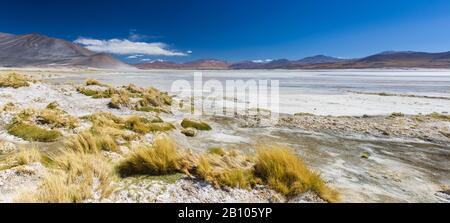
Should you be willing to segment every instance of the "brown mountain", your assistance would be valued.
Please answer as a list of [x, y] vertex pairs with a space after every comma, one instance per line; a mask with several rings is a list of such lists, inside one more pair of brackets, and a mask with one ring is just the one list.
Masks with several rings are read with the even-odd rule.
[[373, 68], [450, 68], [450, 52], [434, 53], [416, 52], [408, 51], [400, 52], [390, 51], [377, 54], [360, 59], [330, 63], [315, 64], [303, 65], [298, 68], [313, 69], [350, 69]]
[[130, 68], [130, 66], [114, 58], [107, 54], [101, 53], [95, 53], [85, 48], [70, 42], [60, 39], [52, 38], [35, 33], [31, 34], [19, 35], [0, 33], [0, 66], [9, 67], [15, 67], [36, 66], [43, 67], [56, 66], [54, 67], [63, 66], [88, 67], [97, 68]]

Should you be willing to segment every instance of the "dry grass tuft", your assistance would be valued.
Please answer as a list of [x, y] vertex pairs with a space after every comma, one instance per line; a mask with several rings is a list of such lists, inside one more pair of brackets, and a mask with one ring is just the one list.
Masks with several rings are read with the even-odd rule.
[[273, 189], [287, 196], [294, 196], [310, 190], [316, 192], [320, 197], [329, 202], [336, 202], [339, 200], [338, 193], [328, 187], [318, 174], [308, 169], [304, 162], [289, 149], [276, 146], [258, 149], [256, 161], [254, 168], [255, 176], [261, 178], [263, 182], [270, 186]]
[[7, 163], [9, 164], [9, 167], [19, 166], [21, 165], [25, 165], [36, 162], [40, 162], [42, 157], [42, 156], [38, 149], [34, 146], [30, 147], [32, 148], [21, 148], [17, 153], [11, 154], [12, 155], [6, 159], [8, 159]]
[[124, 90], [121, 90], [117, 93], [112, 95], [111, 100], [108, 104], [109, 107], [112, 108], [119, 109], [122, 107], [128, 107], [132, 104], [131, 103], [130, 97], [128, 92]]
[[10, 73], [8, 74], [0, 75], [0, 87], [10, 87], [14, 88], [27, 87], [30, 85], [29, 83], [31, 80], [27, 77], [24, 75], [16, 73]]
[[88, 199], [96, 198], [99, 199], [109, 196], [113, 190], [112, 181], [114, 177], [112, 166], [101, 156], [97, 154], [92, 154], [72, 152], [63, 152], [62, 154], [55, 157], [52, 163], [52, 171], [45, 177], [36, 191], [32, 191], [21, 194], [14, 200], [17, 202], [24, 202], [28, 203], [32, 202], [45, 203], [59, 203], [82, 202]]
[[101, 151], [101, 150], [106, 151], [120, 152], [119, 146], [117, 144], [114, 136], [107, 134], [94, 134], [90, 131], [86, 131], [70, 138], [66, 142], [66, 149], [76, 152], [83, 153], [97, 153]]
[[73, 129], [77, 127], [79, 123], [77, 118], [74, 117], [61, 110], [56, 107], [57, 108], [49, 108], [43, 109], [37, 112], [37, 114], [36, 121], [40, 124], [44, 124], [48, 125], [53, 128], [60, 128], [64, 127]]
[[161, 175], [177, 173], [188, 173], [189, 164], [182, 160], [187, 158], [186, 154], [181, 153], [177, 150], [176, 145], [169, 137], [160, 135], [154, 141], [153, 145], [142, 145], [135, 150], [123, 161], [117, 167], [118, 171], [121, 176], [127, 176], [139, 174], [157, 175]]
[[110, 85], [102, 83], [101, 82], [97, 80], [92, 78], [87, 78], [85, 82], [86, 86], [96, 85], [97, 86], [102, 86], [107, 87]]
[[245, 188], [249, 188], [259, 183], [258, 179], [253, 176], [250, 166], [236, 162], [230, 162], [230, 159], [228, 157], [216, 158], [219, 156], [212, 154], [208, 155], [202, 155], [199, 159], [196, 169], [196, 175], [200, 178], [210, 183], [217, 188], [225, 186], [232, 187]]

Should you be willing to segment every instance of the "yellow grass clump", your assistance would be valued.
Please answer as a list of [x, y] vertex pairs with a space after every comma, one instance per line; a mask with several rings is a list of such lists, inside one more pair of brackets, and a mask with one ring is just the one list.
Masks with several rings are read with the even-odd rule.
[[113, 136], [107, 134], [103, 134], [97, 135], [89, 131], [85, 131], [70, 138], [66, 141], [66, 148], [72, 151], [82, 153], [97, 153], [101, 151], [101, 150], [105, 151], [109, 151], [120, 152], [119, 147], [116, 142]]
[[310, 190], [315, 192], [323, 199], [329, 202], [338, 202], [338, 193], [329, 188], [321, 178], [319, 174], [314, 172], [307, 168], [303, 161], [290, 150], [291, 149], [275, 146], [272, 147], [258, 148], [257, 153], [256, 162], [254, 168], [254, 173], [256, 177], [258, 177], [271, 188], [287, 196], [294, 196]]
[[117, 167], [118, 171], [121, 176], [127, 176], [139, 174], [157, 175], [161, 175], [177, 173], [187, 173], [188, 165], [183, 159], [187, 159], [187, 156], [177, 151], [176, 145], [169, 137], [160, 135], [154, 141], [153, 145], [142, 145], [136, 149], [123, 161]]
[[25, 192], [19, 195], [14, 201], [29, 203], [35, 202], [40, 203], [63, 203], [82, 202], [88, 199], [94, 198], [95, 193], [100, 199], [108, 196], [113, 192], [114, 188], [112, 182], [114, 178], [113, 169], [111, 165], [100, 155], [74, 152], [65, 152], [53, 158], [51, 165], [51, 171], [42, 181], [37, 190]]
[[212, 184], [213, 186], [218, 187], [229, 186], [227, 187], [249, 188], [257, 184], [259, 180], [253, 176], [251, 169], [247, 165], [237, 162], [230, 161], [230, 158], [218, 158], [214, 153], [209, 155], [203, 155], [199, 158], [198, 163], [196, 167], [196, 176]]
[[85, 82], [86, 86], [95, 85], [99, 86], [103, 86], [107, 87], [110, 85], [102, 83], [101, 82], [97, 80], [92, 78], [87, 78]]
[[9, 168], [16, 166], [26, 165], [32, 163], [36, 162], [40, 162], [42, 158], [42, 156], [38, 149], [34, 146], [31, 146], [31, 148], [27, 148], [23, 147], [17, 152], [12, 154], [8, 157], [6, 162], [7, 162]]
[[131, 102], [130, 97], [128, 92], [124, 90], [122, 90], [117, 93], [112, 95], [111, 97], [111, 101], [107, 105], [111, 108], [119, 109], [122, 107], [127, 107], [131, 105]]
[[8, 73], [10, 74], [6, 74], [0, 75], [0, 87], [10, 87], [14, 88], [27, 87], [30, 85], [29, 83], [31, 80], [27, 77], [24, 75], [16, 73]]

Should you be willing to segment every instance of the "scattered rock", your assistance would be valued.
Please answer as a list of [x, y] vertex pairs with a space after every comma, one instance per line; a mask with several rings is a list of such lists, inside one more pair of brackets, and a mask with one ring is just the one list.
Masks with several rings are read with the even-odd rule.
[[182, 129], [181, 132], [183, 134], [189, 137], [193, 137], [197, 135], [197, 130], [194, 128], [189, 127], [189, 128]]
[[364, 152], [361, 154], [361, 158], [368, 159], [370, 155], [370, 153], [368, 152]]
[[198, 130], [203, 130], [207, 131], [212, 130], [211, 126], [205, 122], [196, 120], [192, 120], [192, 119], [185, 118], [181, 123], [181, 126], [184, 128], [194, 128]]

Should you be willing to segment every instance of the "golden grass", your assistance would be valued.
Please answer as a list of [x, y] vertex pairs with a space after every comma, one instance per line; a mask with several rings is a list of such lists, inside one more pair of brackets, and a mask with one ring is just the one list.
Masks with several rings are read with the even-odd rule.
[[121, 176], [127, 176], [140, 174], [157, 175], [161, 175], [186, 172], [187, 163], [184, 163], [183, 158], [187, 154], [182, 154], [177, 150], [176, 145], [169, 137], [160, 135], [154, 141], [153, 145], [141, 145], [136, 149], [124, 160], [118, 165], [117, 170]]
[[46, 124], [53, 128], [60, 128], [64, 127], [73, 129], [73, 128], [77, 127], [79, 123], [77, 118], [74, 117], [57, 108], [53, 108], [51, 109], [47, 108], [41, 110], [37, 112], [37, 117], [36, 117], [39, 124]]
[[10, 73], [8, 74], [0, 75], [0, 87], [10, 87], [14, 88], [27, 87], [31, 84], [29, 84], [30, 79], [24, 75], [16, 73]]
[[329, 202], [336, 202], [339, 200], [338, 193], [329, 188], [321, 178], [319, 174], [314, 172], [307, 168], [303, 161], [290, 150], [290, 149], [277, 146], [261, 148], [257, 150], [256, 162], [254, 168], [254, 173], [256, 177], [258, 177], [271, 188], [287, 196], [294, 196], [310, 190], [315, 192], [323, 199]]
[[92, 85], [97, 85], [101, 86], [102, 85], [100, 81], [97, 80], [92, 78], [87, 78], [89, 79], [86, 79], [85, 83], [87, 86]]
[[227, 187], [250, 188], [258, 183], [258, 179], [254, 177], [250, 168], [243, 166], [238, 165], [234, 165], [231, 163], [223, 160], [219, 160], [211, 155], [203, 155], [199, 158], [195, 174], [200, 178], [212, 184], [213, 186], [218, 187], [229, 186]]
[[205, 122], [201, 121], [193, 120], [186, 118], [184, 118], [181, 123], [181, 126], [184, 128], [190, 128], [188, 127], [194, 128], [198, 130], [205, 130], [207, 131], [212, 130], [211, 126]]
[[38, 149], [34, 146], [31, 146], [31, 148], [27, 148], [23, 147], [16, 153], [11, 154], [10, 157], [7, 158], [9, 166], [10, 167], [25, 165], [36, 162], [40, 162], [42, 158], [42, 156]]
[[44, 203], [60, 203], [81, 202], [94, 197], [94, 193], [98, 194], [100, 198], [104, 198], [108, 196], [112, 193], [114, 188], [112, 184], [114, 176], [112, 167], [101, 155], [72, 152], [64, 152], [53, 159], [51, 172], [43, 179], [37, 190], [33, 191], [29, 191], [21, 194], [14, 201], [29, 203], [33, 202]]
[[48, 130], [40, 127], [36, 125], [23, 123], [24, 122], [13, 122], [7, 126], [8, 133], [12, 135], [16, 136], [25, 140], [31, 141], [46, 142], [52, 142], [58, 140], [62, 135], [59, 131], [55, 130]]
[[122, 90], [118, 92], [120, 93], [113, 94], [111, 97], [111, 101], [107, 105], [111, 108], [119, 109], [122, 107], [127, 107], [131, 105], [131, 102], [130, 97], [127, 91]]
[[89, 131], [85, 131], [70, 138], [66, 141], [66, 149], [74, 152], [83, 153], [97, 153], [102, 150], [107, 151], [120, 152], [119, 147], [116, 142], [113, 136], [106, 134], [102, 134], [96, 135]]

